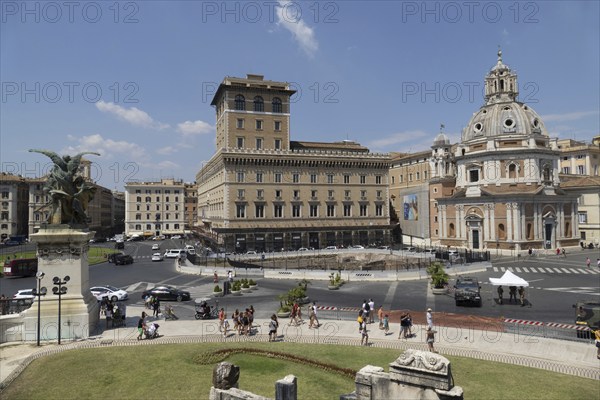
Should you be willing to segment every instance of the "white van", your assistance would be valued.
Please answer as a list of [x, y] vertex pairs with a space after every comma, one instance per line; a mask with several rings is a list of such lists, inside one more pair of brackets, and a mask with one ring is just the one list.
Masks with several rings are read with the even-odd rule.
[[188, 254], [193, 255], [197, 254], [196, 253], [194, 246], [190, 245], [186, 245], [185, 248]]
[[184, 249], [169, 249], [164, 253], [164, 257], [167, 258], [172, 258], [185, 257], [186, 255], [186, 250]]

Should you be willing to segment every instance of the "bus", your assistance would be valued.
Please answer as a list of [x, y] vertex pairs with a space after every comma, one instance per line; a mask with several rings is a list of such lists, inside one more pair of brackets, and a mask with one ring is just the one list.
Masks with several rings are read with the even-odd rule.
[[5, 276], [11, 276], [15, 277], [18, 276], [22, 277], [35, 276], [37, 272], [38, 268], [38, 258], [26, 258], [24, 259], [20, 259], [6, 260], [4, 264], [3, 272]]

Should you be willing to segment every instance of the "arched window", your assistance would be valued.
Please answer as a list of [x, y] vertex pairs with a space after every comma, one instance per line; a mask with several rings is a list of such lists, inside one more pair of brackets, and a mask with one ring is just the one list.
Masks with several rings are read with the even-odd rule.
[[509, 171], [509, 179], [515, 179], [517, 178], [516, 171], [516, 165], [514, 164], [510, 164], [508, 169]]
[[282, 103], [280, 98], [275, 97], [272, 101], [272, 112], [277, 113], [282, 113]]
[[262, 97], [258, 96], [257, 95], [254, 99], [254, 111], [257, 112], [263, 112], [264, 110], [264, 102]]
[[150, 196], [146, 196], [145, 199], [146, 202], [151, 202], [151, 197]]
[[528, 240], [532, 240], [534, 239], [533, 232], [533, 227], [531, 223], [528, 223], [527, 225], [526, 232], [526, 236]]
[[455, 227], [453, 223], [450, 223], [449, 226], [449, 232], [448, 236], [451, 237], [455, 237]]
[[506, 233], [504, 224], [500, 223], [499, 225], [498, 223], [498, 238], [502, 240], [506, 239]]
[[571, 227], [570, 222], [566, 221], [565, 224], [565, 231], [564, 233], [565, 237], [570, 238], [572, 236], [571, 231]]
[[141, 202], [141, 196], [137, 196], [136, 198], [136, 202], [139, 202], [137, 203]]
[[235, 110], [239, 110], [244, 111], [245, 109], [245, 99], [243, 95], [236, 95], [235, 100]]
[[135, 230], [140, 231], [141, 231], [141, 224], [136, 224], [135, 226]]
[[545, 166], [543, 170], [543, 181], [546, 182], [550, 182], [551, 178], [549, 177], [551, 176], [550, 172], [550, 168], [547, 166]]

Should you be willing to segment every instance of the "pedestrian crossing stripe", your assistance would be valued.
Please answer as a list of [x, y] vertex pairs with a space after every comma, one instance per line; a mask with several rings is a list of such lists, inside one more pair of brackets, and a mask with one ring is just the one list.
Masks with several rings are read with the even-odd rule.
[[509, 271], [513, 272], [538, 273], [567, 274], [589, 274], [596, 275], [600, 274], [600, 270], [594, 269], [562, 268], [554, 267], [556, 268], [544, 267], [492, 267], [493, 272], [502, 272]]

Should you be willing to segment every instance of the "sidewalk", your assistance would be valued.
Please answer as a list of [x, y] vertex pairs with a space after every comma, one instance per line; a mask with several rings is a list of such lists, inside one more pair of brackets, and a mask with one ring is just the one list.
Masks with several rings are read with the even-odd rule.
[[[435, 348], [441, 355], [467, 357], [519, 365], [600, 380], [600, 361], [596, 357], [596, 348], [593, 344], [519, 335], [501, 332], [492, 327], [487, 330], [479, 330], [467, 328], [436, 326], [434, 316], [434, 328], [437, 332]], [[149, 345], [163, 343], [226, 342], [255, 342], [268, 340], [268, 319], [258, 319], [254, 321], [256, 335], [241, 337], [231, 332], [226, 339], [218, 330], [218, 322], [214, 320], [201, 321], [189, 320], [166, 321], [162, 319], [148, 318], [148, 322], [156, 321], [160, 326], [159, 331], [161, 338], [137, 341], [136, 317], [128, 319], [128, 327], [106, 330], [100, 335], [82, 341], [63, 344], [44, 344], [38, 348], [35, 343], [21, 344], [5, 344], [0, 347], [0, 388], [9, 383], [35, 358], [70, 349], [108, 346], [113, 345]], [[300, 326], [288, 326], [289, 319], [280, 319], [279, 340], [288, 342], [317, 343], [359, 346], [361, 338], [358, 329], [358, 325], [355, 321], [321, 320], [319, 329], [309, 329], [306, 321]], [[413, 326], [414, 337], [407, 339], [398, 339], [399, 323], [390, 323], [390, 333], [386, 336], [383, 331], [378, 329], [378, 323], [369, 324], [369, 344], [374, 347], [388, 348], [400, 351], [410, 348], [427, 350], [424, 325], [418, 324]], [[130, 316], [139, 315], [145, 310], [140, 306], [130, 306], [127, 311]]]

